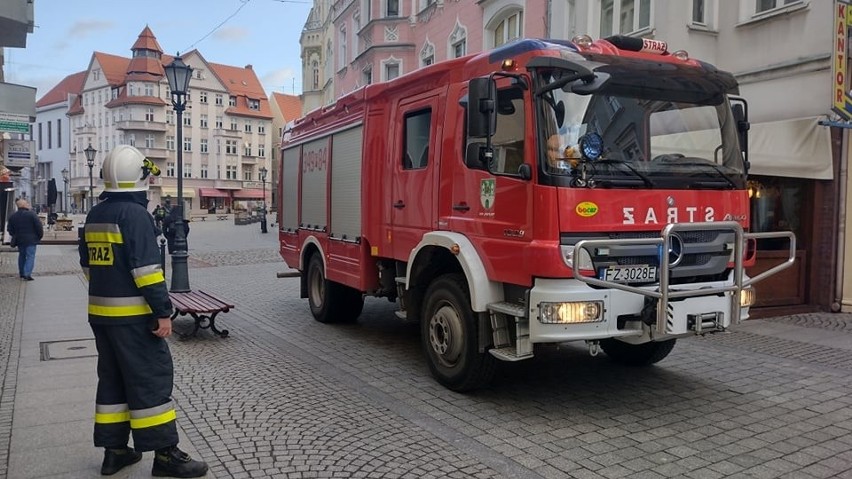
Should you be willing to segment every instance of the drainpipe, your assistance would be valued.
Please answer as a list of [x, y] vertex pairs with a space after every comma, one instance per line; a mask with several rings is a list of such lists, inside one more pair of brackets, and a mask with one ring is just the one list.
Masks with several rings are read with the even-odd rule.
[[841, 145], [839, 177], [838, 206], [838, 224], [837, 249], [835, 280], [835, 296], [834, 301], [831, 305], [832, 312], [840, 312], [843, 307], [843, 287], [845, 252], [846, 206], [847, 189], [848, 163], [848, 129], [842, 127], [841, 132]]

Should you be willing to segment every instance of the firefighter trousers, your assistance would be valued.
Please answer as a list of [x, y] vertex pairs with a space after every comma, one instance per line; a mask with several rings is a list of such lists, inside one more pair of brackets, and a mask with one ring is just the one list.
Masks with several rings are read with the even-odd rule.
[[134, 448], [139, 451], [147, 451], [177, 445], [179, 440], [176, 425], [175, 405], [171, 396], [173, 385], [173, 362], [166, 340], [155, 336], [147, 324], [115, 325], [92, 325], [98, 352], [96, 407], [94, 431], [94, 446], [99, 447], [120, 447], [126, 445], [132, 431]]

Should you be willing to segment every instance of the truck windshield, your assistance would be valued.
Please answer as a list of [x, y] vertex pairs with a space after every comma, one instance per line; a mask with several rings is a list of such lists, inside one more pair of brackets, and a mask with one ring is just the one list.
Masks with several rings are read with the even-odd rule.
[[[546, 181], [558, 184], [577, 185], [571, 180], [582, 167], [598, 187], [623, 187], [679, 189], [731, 189], [744, 187], [744, 166], [734, 119], [726, 96], [721, 91], [711, 91], [686, 79], [654, 78], [660, 72], [646, 71], [610, 82], [596, 93], [584, 95], [572, 93], [570, 85], [550, 90], [544, 88], [538, 103], [543, 122], [541, 160]], [[603, 140], [603, 152], [600, 159], [585, 161], [580, 154], [579, 140], [589, 133], [597, 133]], [[550, 70], [539, 72], [540, 86], [557, 80], [562, 72]], [[697, 88], [692, 92], [683, 91], [687, 87]]]

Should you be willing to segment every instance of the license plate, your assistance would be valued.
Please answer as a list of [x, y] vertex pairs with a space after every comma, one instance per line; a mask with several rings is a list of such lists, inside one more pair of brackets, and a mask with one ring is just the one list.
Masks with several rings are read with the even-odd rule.
[[600, 279], [620, 283], [628, 283], [651, 282], [656, 281], [656, 267], [648, 265], [630, 265], [628, 266], [612, 266], [602, 269], [600, 273]]

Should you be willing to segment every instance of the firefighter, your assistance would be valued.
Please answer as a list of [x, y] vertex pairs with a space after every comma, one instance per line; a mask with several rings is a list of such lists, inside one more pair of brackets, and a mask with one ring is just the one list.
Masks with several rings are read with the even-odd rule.
[[[141, 459], [143, 451], [155, 451], [152, 475], [170, 477], [200, 477], [207, 473], [208, 466], [203, 462], [194, 460], [178, 448], [175, 405], [171, 396], [173, 385], [173, 362], [166, 339], [172, 332], [171, 316], [173, 311], [160, 261], [153, 218], [147, 211], [148, 175], [159, 175], [159, 169], [134, 147], [120, 144], [111, 151], [103, 163], [102, 172], [104, 191], [99, 198], [101, 202], [88, 213], [79, 247], [81, 267], [89, 281], [88, 319], [95, 337], [98, 354], [98, 381], [95, 410], [94, 446], [105, 448], [101, 474], [111, 475]], [[133, 448], [127, 445], [132, 432]]]

